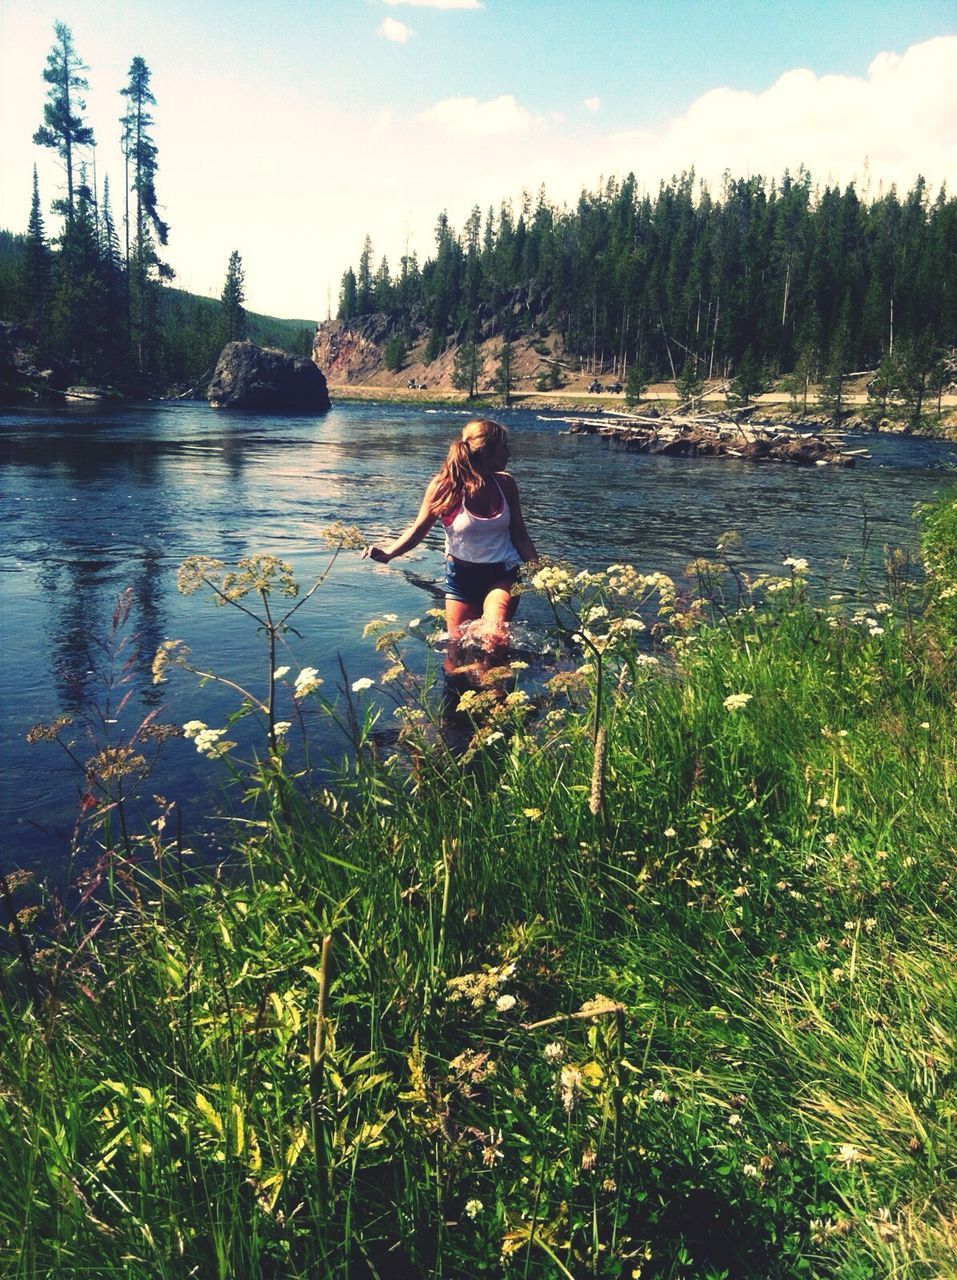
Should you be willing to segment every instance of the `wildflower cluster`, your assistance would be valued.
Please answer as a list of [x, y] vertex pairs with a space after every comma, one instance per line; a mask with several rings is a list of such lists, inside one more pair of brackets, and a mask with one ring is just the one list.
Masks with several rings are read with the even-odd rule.
[[[454, 1002], [469, 1001], [474, 1010], [479, 1010], [491, 1001], [495, 1001], [500, 1011], [506, 1011], [514, 1006], [515, 998], [501, 993], [501, 988], [514, 974], [516, 967], [515, 962], [509, 962], [502, 965], [448, 979], [449, 1001]], [[498, 1004], [503, 998], [507, 1003]]]
[[190, 720], [183, 725], [183, 736], [194, 742], [197, 752], [212, 757], [220, 756], [224, 754], [236, 744], [225, 741], [226, 728], [218, 729], [208, 727], [204, 722], [197, 720]]
[[28, 743], [33, 744], [46, 741], [51, 742], [56, 740], [62, 729], [72, 723], [72, 717], [65, 715], [59, 715], [51, 721], [37, 723], [27, 732], [26, 739]]
[[531, 579], [531, 584], [534, 589], [545, 593], [555, 600], [562, 600], [571, 595], [574, 589], [575, 578], [568, 569], [559, 565], [550, 565], [539, 570]]
[[358, 528], [354, 525], [348, 526], [341, 521], [337, 521], [319, 530], [319, 537], [328, 546], [336, 550], [355, 550], [362, 549], [366, 544], [366, 540]]

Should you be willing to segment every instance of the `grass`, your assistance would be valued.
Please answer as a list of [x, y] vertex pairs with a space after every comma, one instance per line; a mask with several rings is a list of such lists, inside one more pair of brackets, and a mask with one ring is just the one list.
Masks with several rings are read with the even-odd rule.
[[[473, 742], [459, 757], [443, 745], [431, 703], [409, 701], [398, 743], [388, 749], [366, 692], [353, 698], [356, 749], [334, 786], [303, 791], [276, 742], [250, 784], [257, 800], [237, 820], [234, 857], [203, 871], [162, 822], [126, 850], [113, 843], [71, 899], [58, 905], [18, 877], [5, 882], [10, 917], [0, 976], [0, 1272], [11, 1277], [604, 1276], [677, 1277], [947, 1277], [957, 1272], [955, 1033], [957, 993], [955, 674], [957, 507], [951, 494], [923, 514], [927, 583], [857, 609], [812, 599], [799, 561], [781, 580], [741, 586], [725, 565], [697, 565], [701, 603], [625, 569], [577, 582], [559, 570], [546, 580], [560, 630], [584, 636], [585, 673], [562, 673], [546, 692], [472, 695]], [[650, 595], [658, 607], [656, 667], [623, 623]], [[382, 628], [398, 692], [408, 638]], [[599, 679], [606, 754], [596, 767], [594, 697]]]

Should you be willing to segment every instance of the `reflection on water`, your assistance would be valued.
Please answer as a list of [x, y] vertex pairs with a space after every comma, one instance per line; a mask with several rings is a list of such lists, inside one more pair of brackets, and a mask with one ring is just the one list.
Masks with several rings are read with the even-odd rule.
[[[23, 736], [33, 721], [75, 711], [98, 696], [96, 642], [106, 635], [117, 595], [131, 587], [136, 640], [126, 652], [136, 691], [125, 714], [130, 725], [163, 702], [165, 719], [222, 723], [236, 704], [213, 686], [198, 691], [184, 676], [157, 688], [148, 680], [151, 655], [166, 636], [186, 640], [197, 663], [263, 690], [265, 679], [263, 640], [237, 616], [176, 591], [176, 568], [187, 555], [201, 553], [229, 561], [264, 550], [290, 560], [304, 586], [325, 569], [329, 557], [317, 531], [335, 519], [359, 526], [370, 542], [393, 537], [413, 517], [425, 487], [467, 415], [461, 410], [345, 405], [318, 419], [217, 413], [202, 405], [181, 403], [110, 407], [87, 404], [0, 414], [0, 489], [6, 521], [0, 569], [6, 662], [0, 702], [8, 801], [3, 819], [4, 862], [37, 862], [59, 855], [51, 830], [70, 831], [78, 785], [48, 746], [27, 748]], [[563, 424], [517, 410], [503, 415], [511, 430], [513, 471], [520, 485], [530, 529], [542, 553], [591, 569], [623, 560], [678, 576], [695, 556], [711, 554], [720, 535], [733, 528], [742, 536], [737, 560], [748, 571], [774, 570], [789, 553], [809, 559], [819, 588], [841, 581], [856, 589], [866, 529], [872, 534], [864, 565], [865, 583], [879, 580], [883, 546], [915, 546], [912, 507], [932, 494], [957, 459], [955, 446], [885, 437], [867, 439], [874, 457], [854, 470], [755, 465], [726, 459], [685, 460], [620, 453], [596, 439], [563, 435]], [[441, 603], [441, 534], [435, 529], [417, 551], [386, 568], [345, 554], [314, 599], [298, 615], [283, 663], [317, 666], [334, 693], [340, 656], [348, 679], [379, 676], [383, 660], [361, 636], [362, 623], [386, 610], [406, 621]], [[187, 743], [173, 742], [150, 788], [181, 798], [197, 820], [212, 811], [211, 767]], [[547, 616], [540, 601], [526, 597], [519, 613], [529, 652], [536, 651]], [[319, 745], [334, 757], [344, 745], [329, 738]]]

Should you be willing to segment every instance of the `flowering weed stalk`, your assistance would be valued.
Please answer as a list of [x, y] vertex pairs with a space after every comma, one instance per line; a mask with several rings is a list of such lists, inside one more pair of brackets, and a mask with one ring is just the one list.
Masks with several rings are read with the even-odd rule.
[[[185, 667], [201, 678], [214, 680], [240, 693], [249, 709], [259, 711], [265, 718], [270, 752], [276, 755], [279, 736], [276, 731], [276, 681], [278, 644], [283, 636], [292, 629], [291, 620], [298, 611], [319, 589], [328, 576], [342, 550], [364, 546], [362, 537], [357, 529], [337, 523], [320, 531], [320, 537], [331, 547], [332, 555], [324, 570], [303, 595], [288, 563], [273, 555], [262, 553], [241, 559], [235, 568], [229, 570], [222, 561], [202, 556], [192, 556], [183, 562], [178, 573], [178, 586], [181, 594], [190, 595], [205, 586], [211, 590], [214, 602], [221, 606], [230, 605], [253, 620], [265, 636], [268, 649], [267, 695], [261, 699], [222, 675], [200, 670], [189, 663], [188, 653], [179, 641], [165, 641], [158, 651], [154, 663], [154, 682], [163, 681], [167, 665], [174, 663]], [[297, 602], [276, 617], [270, 599], [277, 593]], [[250, 597], [258, 597], [260, 613], [243, 601]], [[318, 682], [314, 676], [309, 682], [310, 691]], [[296, 687], [303, 687], [303, 672]]]

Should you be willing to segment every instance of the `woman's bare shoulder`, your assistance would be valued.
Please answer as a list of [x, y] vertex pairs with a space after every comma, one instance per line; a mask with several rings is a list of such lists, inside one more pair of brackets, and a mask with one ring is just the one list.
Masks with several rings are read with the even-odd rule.
[[494, 472], [496, 479], [503, 491], [507, 496], [517, 494], [518, 490], [517, 484], [513, 476], [508, 471]]

